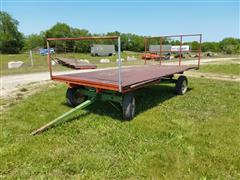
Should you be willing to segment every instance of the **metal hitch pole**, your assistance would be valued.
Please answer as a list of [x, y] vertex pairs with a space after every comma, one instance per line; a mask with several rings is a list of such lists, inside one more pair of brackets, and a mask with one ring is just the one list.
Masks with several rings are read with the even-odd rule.
[[93, 98], [89, 100], [87, 100], [82, 103], [69, 111], [58, 117], [52, 121], [43, 126], [36, 130], [31, 133], [31, 135], [35, 135], [40, 133], [60, 123], [61, 121], [61, 123], [65, 121], [67, 119], [63, 119], [66, 117], [70, 115], [76, 111], [80, 109], [82, 109], [90, 105], [95, 101], [96, 97]]

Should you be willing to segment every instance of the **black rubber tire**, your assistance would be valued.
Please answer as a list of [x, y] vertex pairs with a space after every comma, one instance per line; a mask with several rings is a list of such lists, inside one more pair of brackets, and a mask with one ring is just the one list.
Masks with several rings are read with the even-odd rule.
[[128, 93], [124, 95], [122, 105], [123, 114], [123, 118], [124, 120], [128, 120], [128, 121], [134, 118], [135, 114], [135, 99], [133, 94], [132, 93]]
[[70, 106], [75, 107], [82, 103], [83, 102], [87, 99], [87, 97], [83, 95], [79, 92], [80, 88], [74, 87], [76, 88], [68, 88], [66, 94], [67, 101]]
[[175, 90], [176, 94], [179, 95], [184, 95], [187, 91], [188, 84], [188, 80], [187, 80], [186, 76], [179, 76], [179, 77], [176, 83]]

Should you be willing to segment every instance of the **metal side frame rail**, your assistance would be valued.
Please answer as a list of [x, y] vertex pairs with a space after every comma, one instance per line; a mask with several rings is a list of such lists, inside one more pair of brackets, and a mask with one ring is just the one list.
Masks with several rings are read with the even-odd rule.
[[[144, 61], [145, 59], [144, 64], [147, 64], [146, 59], [146, 54], [150, 52], [150, 53], [152, 52], [159, 53], [160, 55], [160, 66], [162, 63], [162, 54], [165, 53], [179, 53], [179, 66], [183, 65], [182, 64], [182, 53], [196, 52], [198, 55], [198, 69], [200, 68], [201, 54], [202, 35], [203, 34], [182, 34], [180, 35], [176, 35], [160, 36], [156, 36], [144, 37]], [[165, 38], [180, 38], [180, 46], [179, 50], [175, 51], [169, 50], [163, 50], [163, 42]], [[199, 40], [196, 42], [200, 43], [198, 45], [198, 49], [196, 50], [182, 50], [183, 40], [184, 37], [199, 37]], [[160, 47], [159, 51], [150, 51], [149, 47], [147, 48], [150, 44], [149, 40], [151, 39], [160, 39]]]
[[110, 39], [117, 40], [118, 46], [118, 72], [117, 70], [118, 76], [118, 91], [121, 92], [122, 92], [122, 75], [121, 58], [121, 41], [120, 36], [98, 36], [94, 36], [92, 37], [88, 37], [70, 38], [47, 38], [47, 44], [48, 54], [47, 58], [48, 66], [50, 74], [50, 79], [53, 80], [53, 72], [51, 60], [52, 60], [51, 56], [50, 47], [50, 41], [70, 41], [74, 40], [78, 41], [87, 40], [93, 40]]

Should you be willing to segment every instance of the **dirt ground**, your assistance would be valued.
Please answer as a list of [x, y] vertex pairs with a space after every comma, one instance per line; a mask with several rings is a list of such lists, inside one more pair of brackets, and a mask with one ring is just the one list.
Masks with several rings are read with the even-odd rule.
[[185, 74], [186, 76], [191, 77], [203, 78], [210, 79], [220, 80], [225, 81], [240, 82], [240, 78], [239, 76], [225, 75], [221, 74], [207, 73], [192, 71], [186, 71]]

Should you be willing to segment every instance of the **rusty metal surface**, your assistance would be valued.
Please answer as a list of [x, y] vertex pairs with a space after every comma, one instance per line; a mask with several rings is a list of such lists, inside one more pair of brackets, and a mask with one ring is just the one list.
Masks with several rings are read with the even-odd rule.
[[89, 36], [91, 37], [83, 36], [85, 37], [71, 38], [47, 38], [47, 41], [60, 41], [64, 40], [62, 41], [73, 40], [91, 40], [106, 39], [116, 39], [119, 37], [117, 36], [98, 36], [100, 37], [96, 36]]
[[[166, 66], [158, 65], [144, 65], [146, 66], [136, 67], [131, 67], [123, 68], [122, 71], [122, 88], [126, 90], [126, 89], [131, 88], [131, 86], [139, 84], [143, 85], [144, 83], [148, 83], [162, 78], [163, 77], [175, 74], [182, 73], [187, 70], [194, 69], [198, 68], [196, 67], [198, 66], [180, 66], [170, 65]], [[83, 85], [85, 86], [96, 87], [105, 89], [116, 90], [117, 92], [118, 84], [118, 70], [116, 69], [110, 69], [108, 70], [101, 70], [92, 72], [80, 73], [76, 73], [72, 74], [64, 75], [53, 76], [53, 80], [56, 80], [66, 82], [73, 84]]]
[[65, 66], [75, 69], [96, 69], [97, 67], [96, 65], [90, 64], [85, 63], [78, 60], [79, 59], [75, 59], [59, 58], [55, 58], [55, 60], [57, 60], [59, 64], [63, 64], [61, 65]]

